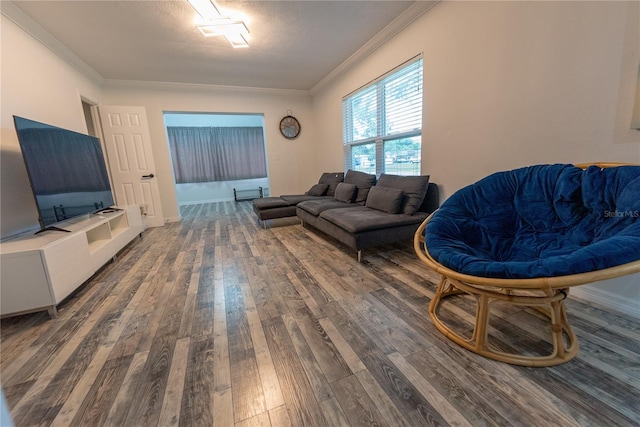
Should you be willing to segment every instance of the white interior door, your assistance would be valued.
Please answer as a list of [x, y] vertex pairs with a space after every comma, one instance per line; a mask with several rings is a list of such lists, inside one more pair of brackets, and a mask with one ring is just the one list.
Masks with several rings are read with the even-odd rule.
[[153, 227], [165, 225], [161, 206], [160, 195], [152, 152], [151, 141], [145, 108], [133, 106], [99, 106], [98, 108], [116, 201], [117, 205], [139, 205], [143, 207], [145, 227]]

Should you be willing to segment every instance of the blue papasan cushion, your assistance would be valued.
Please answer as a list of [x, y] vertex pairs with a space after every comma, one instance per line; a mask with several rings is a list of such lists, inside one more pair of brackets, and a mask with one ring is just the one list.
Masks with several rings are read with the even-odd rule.
[[606, 168], [591, 166], [585, 170], [568, 164], [532, 166], [493, 174], [457, 192], [444, 202], [428, 223], [425, 232], [425, 243], [429, 253], [437, 262], [457, 272], [480, 277], [503, 278], [529, 278], [561, 276], [594, 271], [640, 260], [640, 166], [625, 166]]

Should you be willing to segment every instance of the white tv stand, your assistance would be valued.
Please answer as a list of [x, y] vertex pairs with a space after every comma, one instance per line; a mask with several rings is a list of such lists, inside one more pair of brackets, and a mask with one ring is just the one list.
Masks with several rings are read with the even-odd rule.
[[0, 244], [1, 257], [0, 262], [0, 316], [14, 315], [43, 310], [47, 310], [52, 318], [57, 316], [57, 305], [81, 285], [137, 236], [142, 234], [144, 228], [139, 206], [131, 206], [115, 212], [95, 214], [55, 225], [70, 232], [46, 231], [36, 235], [32, 233], [21, 235]]

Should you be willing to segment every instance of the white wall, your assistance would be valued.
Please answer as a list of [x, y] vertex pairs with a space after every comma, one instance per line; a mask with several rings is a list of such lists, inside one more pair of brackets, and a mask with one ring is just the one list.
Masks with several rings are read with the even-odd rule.
[[342, 165], [341, 124], [341, 97], [406, 60], [420, 53], [424, 54], [423, 172], [431, 174], [433, 181], [441, 184], [444, 197], [492, 172], [536, 163], [604, 161], [640, 162], [640, 132], [630, 130], [635, 77], [640, 56], [640, 4], [633, 2], [444, 2], [439, 4], [337, 81], [313, 95], [314, 114], [319, 122], [317, 155], [320, 169], [338, 168]]
[[224, 201], [234, 201], [234, 188], [238, 193], [238, 198], [241, 199], [248, 197], [257, 197], [259, 192], [259, 187], [263, 187], [263, 192], [265, 197], [270, 194], [268, 178], [257, 178], [240, 180], [196, 183], [190, 183], [176, 184], [176, 194], [178, 205], [186, 205]]
[[218, 114], [214, 112], [204, 113], [193, 113], [165, 112], [164, 117], [164, 122], [167, 127], [175, 126], [198, 127], [260, 127], [264, 126], [264, 118], [259, 114], [254, 114], [250, 115], [244, 114]]
[[[267, 164], [271, 194], [293, 194], [305, 191], [320, 177], [315, 167], [314, 152], [315, 131], [314, 120], [311, 110], [311, 97], [307, 92], [292, 91], [188, 85], [116, 82], [108, 82], [105, 86], [105, 104], [145, 106], [147, 112], [162, 200], [163, 211], [168, 220], [179, 219], [178, 207], [170, 158], [163, 119], [163, 112], [204, 112], [258, 114], [263, 115], [267, 150]], [[279, 133], [279, 121], [286, 115], [288, 110], [301, 121], [302, 129], [301, 135], [296, 140], [287, 140]]]
[[[265, 178], [195, 183], [179, 183], [175, 184], [177, 203], [182, 205], [234, 200], [234, 189], [239, 191], [248, 190], [256, 190], [261, 186], [266, 193], [269, 186], [269, 179]], [[256, 114], [251, 115], [229, 114], [217, 114], [169, 113], [165, 112], [164, 117], [165, 126], [210, 127], [264, 127], [264, 119], [262, 115]]]
[[87, 132], [81, 101], [81, 96], [96, 102], [101, 101], [102, 91], [100, 87], [30, 36], [8, 19], [1, 15], [0, 30], [2, 45], [2, 58], [0, 72], [1, 91], [0, 110], [1, 129], [0, 138], [0, 234], [3, 238], [38, 226], [36, 206], [31, 191], [13, 122], [13, 115], [16, 115], [83, 133]]
[[[442, 2], [436, 6], [354, 68], [329, 85], [313, 92], [313, 112], [319, 123], [316, 142], [316, 156], [319, 169], [339, 169], [343, 161], [341, 138], [341, 98], [384, 72], [422, 52], [424, 56], [424, 95], [422, 173], [430, 174], [432, 181], [440, 185], [443, 199], [459, 189], [493, 172], [539, 163], [609, 161], [640, 163], [640, 132], [630, 129], [636, 75], [640, 58], [640, 2]], [[611, 307], [640, 317], [640, 297], [637, 286], [640, 275], [634, 275], [605, 284], [591, 285], [574, 289], [572, 293], [595, 301], [593, 289], [610, 296]]]

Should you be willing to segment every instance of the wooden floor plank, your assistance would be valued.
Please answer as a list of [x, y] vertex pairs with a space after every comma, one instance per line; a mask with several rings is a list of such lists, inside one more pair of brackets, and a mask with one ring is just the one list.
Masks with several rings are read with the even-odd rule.
[[266, 340], [258, 314], [255, 310], [247, 310], [246, 315], [248, 320], [255, 351], [257, 364], [263, 389], [267, 411], [284, 405], [284, 400], [271, 355]]
[[[5, 396], [16, 425], [74, 425], [135, 426], [139, 425], [276, 426], [358, 426], [487, 425], [640, 426], [640, 320], [574, 299], [567, 300], [568, 315], [582, 347], [574, 360], [552, 368], [523, 368], [486, 359], [455, 345], [434, 327], [427, 310], [439, 279], [417, 258], [409, 241], [365, 251], [362, 263], [357, 263], [353, 251], [311, 227], [302, 227], [296, 217], [269, 222], [270, 229], [263, 229], [249, 202], [216, 202], [181, 207], [182, 221], [150, 229], [120, 252], [117, 262], [108, 264], [60, 305], [57, 319], [34, 313], [0, 320], [0, 371]], [[495, 303], [489, 329], [494, 345], [507, 350], [520, 347], [531, 353], [548, 349], [548, 331], [539, 311]], [[441, 318], [470, 334], [476, 304], [469, 298], [450, 298], [440, 311]]]
[[332, 390], [326, 377], [320, 366], [315, 358], [311, 349], [307, 343], [302, 332], [299, 327], [293, 315], [287, 315], [282, 317], [286, 329], [293, 345], [292, 349], [297, 357], [297, 359], [302, 366], [307, 377], [312, 387], [316, 400], [320, 402], [334, 397]]
[[[133, 356], [127, 356], [117, 359], [110, 359], [106, 361], [85, 397], [80, 396], [81, 404], [74, 418], [70, 425], [105, 425], [109, 410], [112, 406], [117, 396], [118, 391], [133, 360]], [[62, 425], [69, 425], [67, 417], [60, 419]], [[60, 413], [64, 414], [64, 406]]]
[[[149, 348], [149, 356], [143, 370], [140, 383], [135, 394], [132, 409], [127, 416], [126, 423], [137, 424], [156, 424], [160, 416], [163, 398], [165, 393], [175, 347], [178, 339], [180, 324], [180, 320], [183, 311], [186, 294], [186, 289], [170, 298], [174, 288], [178, 285], [174, 282], [168, 282], [163, 284], [164, 289], [162, 293], [168, 295], [167, 299], [162, 298], [164, 305], [153, 310], [161, 314], [158, 318], [158, 326], [150, 328], [155, 334]], [[138, 348], [145, 349], [147, 345], [139, 345]]]
[[399, 427], [410, 427], [411, 425], [389, 396], [371, 373], [367, 370], [363, 370], [358, 372], [355, 374], [359, 381], [386, 421], [385, 425], [391, 425]]
[[[213, 384], [209, 379], [214, 375], [213, 370], [213, 353], [214, 341], [212, 337], [203, 339], [191, 341], [189, 345], [188, 353], [185, 360], [187, 369], [184, 374], [183, 388], [180, 392], [181, 407], [179, 408], [179, 425], [213, 425], [213, 419], [212, 406], [213, 398]], [[170, 396], [165, 395], [165, 401]], [[159, 425], [166, 425], [164, 422]], [[176, 348], [177, 353], [180, 348]]]
[[271, 425], [275, 427], [292, 427], [291, 421], [289, 417], [288, 412], [286, 405], [282, 405], [280, 406], [269, 410], [269, 417]]
[[120, 426], [124, 425], [125, 420], [130, 408], [130, 405], [148, 356], [148, 352], [141, 352], [132, 356], [132, 360], [122, 382], [122, 385], [117, 389], [117, 393], [113, 403], [108, 412], [104, 425], [107, 426]]
[[411, 381], [426, 399], [434, 406], [447, 422], [453, 425], [470, 427], [484, 424], [479, 422], [481, 420], [473, 419], [467, 420], [440, 392], [440, 390], [427, 380], [424, 375], [413, 366], [403, 357], [398, 353], [389, 354], [389, 357], [392, 361]]
[[363, 362], [369, 371], [382, 386], [390, 397], [410, 421], [416, 425], [447, 425], [442, 417], [411, 383], [395, 366], [359, 326], [355, 325], [353, 321], [345, 311], [337, 303], [331, 303], [331, 313], [329, 317], [341, 333], [360, 355]]
[[353, 375], [348, 365], [345, 361], [333, 342], [329, 337], [319, 320], [314, 317], [308, 309], [303, 308], [298, 310], [294, 313], [294, 317], [298, 326], [321, 369], [326, 379], [331, 383], [335, 381]]
[[272, 426], [268, 412], [264, 412], [251, 417], [235, 423], [235, 427], [268, 427]]
[[[178, 339], [175, 348], [168, 379], [168, 383], [163, 400], [159, 421], [159, 425], [166, 426], [175, 426], [179, 425], [184, 386], [187, 366], [191, 367], [192, 365], [188, 363], [188, 354], [190, 346], [190, 337]], [[208, 381], [203, 381], [200, 385], [207, 385]]]
[[261, 414], [267, 410], [259, 374], [257, 362], [249, 325], [239, 285], [234, 284], [235, 280], [228, 278], [227, 268], [225, 266], [225, 283], [225, 297], [227, 314], [229, 357], [231, 376], [231, 384], [234, 391], [233, 399], [234, 403], [234, 418], [236, 422]]
[[282, 390], [289, 412], [289, 417], [293, 425], [318, 426], [326, 425], [326, 421], [319, 407], [311, 384], [308, 379], [302, 364], [297, 356], [296, 350], [282, 319], [277, 317], [263, 322], [265, 334], [274, 362]]
[[366, 369], [366, 367], [362, 362], [355, 351], [354, 351], [328, 318], [324, 317], [318, 319], [319, 323], [328, 337], [339, 353], [352, 373], [356, 373]]
[[[38, 394], [27, 393], [24, 398], [28, 400], [15, 415], [17, 424], [26, 416], [31, 416], [35, 412], [39, 413], [41, 420], [49, 422], [55, 418], [65, 402], [73, 392], [76, 386], [91, 364], [99, 349], [101, 340], [108, 332], [113, 316], [107, 314], [108, 308], [118, 296], [111, 296], [103, 299], [103, 303], [96, 311], [96, 318], [83, 323], [79, 329], [80, 333], [69, 340], [69, 345], [60, 349], [60, 351], [50, 364], [39, 368], [43, 369], [42, 379], [51, 379], [44, 390]], [[99, 356], [104, 356], [106, 351], [102, 351]], [[101, 364], [105, 361], [100, 359], [97, 363]], [[35, 400], [38, 403], [32, 404]], [[25, 415], [25, 411], [30, 412]], [[22, 404], [22, 400], [18, 405]]]
[[340, 405], [344, 413], [352, 425], [384, 425], [386, 422], [356, 377], [352, 375], [336, 381], [331, 384], [332, 388], [336, 394], [336, 398]]
[[[215, 391], [212, 404], [214, 417], [213, 422], [213, 427], [225, 427], [234, 425], [233, 401], [232, 390], [230, 387], [225, 389]], [[187, 427], [190, 425], [184, 424]]]

